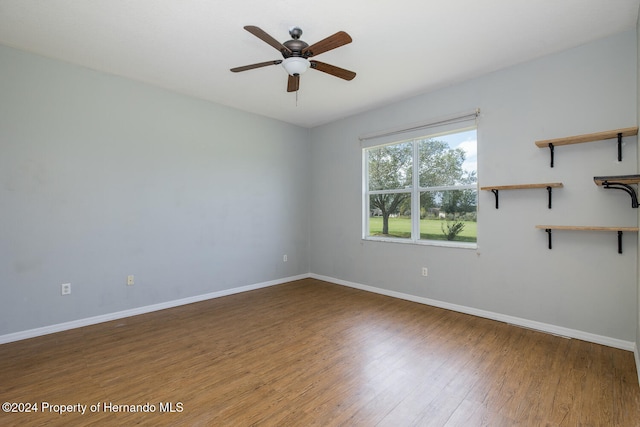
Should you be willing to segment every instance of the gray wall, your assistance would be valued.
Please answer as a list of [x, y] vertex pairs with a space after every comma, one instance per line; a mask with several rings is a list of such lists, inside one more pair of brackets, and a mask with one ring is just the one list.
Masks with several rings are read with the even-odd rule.
[[[625, 193], [594, 186], [593, 176], [637, 173], [637, 138], [625, 139], [622, 162], [617, 162], [615, 142], [600, 142], [556, 148], [556, 168], [549, 168], [549, 150], [536, 148], [534, 141], [637, 125], [636, 31], [629, 31], [554, 55], [523, 64], [311, 130], [311, 273], [324, 277], [534, 321], [633, 343], [636, 339], [638, 309], [637, 290], [637, 234], [624, 234], [624, 254], [617, 254], [616, 233], [569, 231], [555, 233], [552, 251], [547, 249], [547, 233], [533, 227], [537, 224], [636, 226], [639, 216]], [[361, 240], [362, 156], [358, 135], [477, 108], [481, 108], [478, 149], [480, 186], [561, 181], [566, 187], [555, 191], [552, 211], [546, 208], [546, 190], [501, 191], [500, 209], [496, 211], [492, 192], [482, 191], [479, 197], [478, 250], [374, 242]], [[421, 266], [430, 268], [427, 279], [420, 275]]]
[[[0, 287], [0, 335], [1, 335], [308, 273], [309, 130], [179, 95], [141, 84], [0, 46]], [[60, 296], [60, 283], [72, 282], [72, 295]], [[126, 287], [126, 276], [135, 274], [135, 286]]]

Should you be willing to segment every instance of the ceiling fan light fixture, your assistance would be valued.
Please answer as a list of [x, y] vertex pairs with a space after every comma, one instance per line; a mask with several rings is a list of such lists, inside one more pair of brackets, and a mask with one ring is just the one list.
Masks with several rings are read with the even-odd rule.
[[300, 57], [288, 57], [282, 61], [282, 65], [289, 75], [293, 76], [302, 74], [310, 67], [310, 63], [307, 59]]

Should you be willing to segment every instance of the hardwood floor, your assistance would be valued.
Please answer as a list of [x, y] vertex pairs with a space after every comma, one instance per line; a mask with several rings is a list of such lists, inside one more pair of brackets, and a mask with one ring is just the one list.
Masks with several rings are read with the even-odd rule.
[[[249, 426], [476, 426], [640, 426], [640, 392], [632, 353], [577, 340], [567, 339], [484, 319], [305, 278], [300, 281], [27, 340], [0, 345], [0, 402], [35, 403], [38, 413], [0, 413], [0, 425], [128, 425]], [[85, 414], [74, 412], [56, 414], [57, 405], [86, 405]], [[155, 412], [113, 412], [122, 405], [146, 405], [130, 408]]]

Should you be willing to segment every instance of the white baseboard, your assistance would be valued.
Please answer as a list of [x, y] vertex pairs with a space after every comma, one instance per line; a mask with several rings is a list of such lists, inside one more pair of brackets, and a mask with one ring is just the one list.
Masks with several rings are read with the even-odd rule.
[[7, 343], [77, 328], [152, 312], [253, 290], [277, 285], [309, 277], [353, 288], [437, 307], [499, 321], [556, 335], [578, 339], [634, 352], [636, 365], [640, 383], [640, 352], [636, 343], [530, 320], [474, 308], [445, 302], [384, 289], [315, 274], [303, 274], [284, 278], [185, 298], [166, 302], [72, 321], [8, 334], [0, 335], [0, 344]]
[[184, 305], [235, 294], [281, 284], [310, 277], [309, 273], [285, 278], [219, 291], [185, 298], [121, 311], [62, 323], [3, 335], [0, 335], [0, 344], [12, 342], [63, 331], [115, 320]]
[[636, 344], [632, 342], [590, 333], [526, 319], [469, 307], [412, 295], [342, 280], [315, 274], [310, 274], [310, 277], [320, 280], [375, 293], [437, 307], [499, 321], [555, 335], [572, 338], [630, 351], [635, 351], [636, 357], [636, 365], [640, 366]]

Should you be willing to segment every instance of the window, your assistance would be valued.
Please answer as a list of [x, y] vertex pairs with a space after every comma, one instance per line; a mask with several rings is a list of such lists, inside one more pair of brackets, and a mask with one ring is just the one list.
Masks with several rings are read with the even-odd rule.
[[364, 221], [363, 234], [365, 239], [419, 243], [466, 247], [476, 247], [477, 237], [477, 167], [476, 152], [477, 144], [476, 127], [438, 134], [363, 149], [364, 179]]

